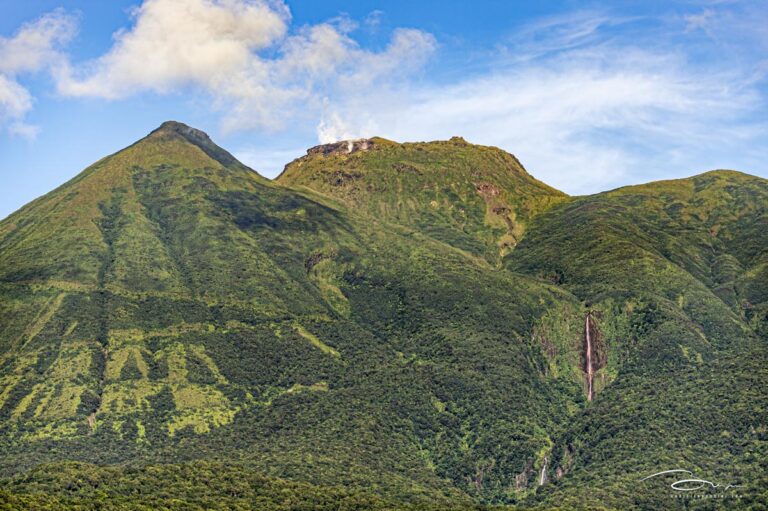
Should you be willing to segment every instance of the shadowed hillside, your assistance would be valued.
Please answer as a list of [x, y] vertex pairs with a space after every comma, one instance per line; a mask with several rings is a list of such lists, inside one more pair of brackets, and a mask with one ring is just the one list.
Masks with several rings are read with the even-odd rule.
[[[537, 218], [519, 248], [504, 261], [507, 268], [544, 278], [571, 292], [600, 315], [608, 356], [604, 393], [591, 410], [572, 423], [562, 437], [563, 451], [557, 462], [573, 466], [576, 473], [544, 492], [550, 502], [625, 504], [619, 488], [635, 488], [638, 473], [681, 467], [720, 481], [736, 482], [764, 495], [768, 398], [764, 391], [768, 378], [766, 371], [767, 312], [766, 235], [768, 183], [763, 179], [731, 171], [716, 171], [685, 179], [628, 187], [596, 195], [571, 199]], [[665, 499], [663, 480], [652, 485], [661, 495], [635, 495], [634, 502], [644, 508], [663, 508]], [[735, 505], [726, 500], [723, 508]]]

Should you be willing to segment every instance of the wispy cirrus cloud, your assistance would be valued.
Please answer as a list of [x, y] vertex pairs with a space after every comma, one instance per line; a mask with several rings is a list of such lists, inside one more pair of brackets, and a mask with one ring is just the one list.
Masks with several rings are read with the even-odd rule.
[[573, 12], [534, 22], [516, 31], [491, 61], [490, 71], [451, 83], [415, 87], [407, 86], [380, 99], [374, 107], [349, 96], [329, 105], [317, 129], [320, 140], [331, 140], [333, 135], [362, 136], [377, 134], [401, 140], [447, 138], [458, 133], [475, 142], [500, 146], [517, 154], [536, 176], [571, 193], [587, 193], [626, 183], [674, 175], [684, 175], [720, 166], [768, 174], [768, 124], [758, 112], [766, 112], [765, 91], [753, 66], [715, 59], [707, 62], [685, 51], [687, 42], [699, 49], [702, 42], [684, 41], [692, 20], [679, 20], [671, 27], [669, 20], [615, 15], [602, 11]]

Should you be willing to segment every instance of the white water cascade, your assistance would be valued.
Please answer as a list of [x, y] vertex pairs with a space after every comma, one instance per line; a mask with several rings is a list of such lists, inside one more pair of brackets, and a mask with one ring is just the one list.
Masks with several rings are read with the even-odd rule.
[[589, 322], [591, 314], [587, 313], [585, 321], [586, 353], [586, 368], [588, 389], [587, 390], [587, 397], [588, 401], [592, 401], [593, 395], [593, 375], [592, 354], [592, 350], [590, 332], [590, 326]]

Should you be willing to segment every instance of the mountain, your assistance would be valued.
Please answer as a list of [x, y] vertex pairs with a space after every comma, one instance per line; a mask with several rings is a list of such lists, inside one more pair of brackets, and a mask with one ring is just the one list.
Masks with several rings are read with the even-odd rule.
[[[528, 236], [503, 263], [511, 270], [545, 278], [572, 292], [596, 317], [606, 343], [607, 359], [603, 381], [604, 391], [591, 410], [571, 423], [562, 436], [565, 449], [558, 460], [579, 468], [577, 473], [542, 491], [547, 502], [572, 504], [590, 502], [624, 508], [627, 504], [618, 489], [637, 487], [639, 470], [649, 475], [665, 469], [685, 468], [706, 479], [762, 491], [764, 501], [768, 453], [766, 421], [767, 400], [766, 345], [768, 329], [768, 275], [766, 271], [768, 210], [768, 183], [763, 179], [731, 171], [714, 171], [690, 178], [628, 187], [559, 204], [535, 219]], [[643, 509], [665, 508], [665, 486], [655, 486], [659, 494], [633, 495], [633, 503]], [[750, 508], [750, 498], [737, 502], [725, 500], [724, 509]]]
[[538, 213], [565, 198], [565, 194], [534, 179], [514, 156], [497, 148], [472, 145], [457, 136], [447, 141], [401, 144], [380, 138], [354, 140], [310, 148], [306, 155], [288, 164], [275, 182], [292, 187], [305, 187], [341, 201], [357, 213], [403, 225], [451, 245], [494, 262], [513, 249], [525, 233], [527, 223]]
[[642, 476], [679, 466], [717, 481], [740, 481], [740, 499], [700, 500], [701, 505], [765, 505], [767, 412], [766, 381], [767, 300], [766, 180], [726, 171], [572, 198], [532, 178], [512, 154], [462, 141], [401, 144], [378, 138], [318, 146], [290, 164], [275, 182], [263, 178], [213, 143], [202, 131], [169, 121], [138, 142], [92, 165], [77, 177], [0, 222], [0, 501], [14, 508], [82, 508], [107, 499], [113, 509], [153, 508], [170, 494], [180, 509], [250, 508], [277, 509], [478, 509], [487, 504], [597, 506], [619, 509], [668, 509], [670, 501], [660, 479], [637, 483]]

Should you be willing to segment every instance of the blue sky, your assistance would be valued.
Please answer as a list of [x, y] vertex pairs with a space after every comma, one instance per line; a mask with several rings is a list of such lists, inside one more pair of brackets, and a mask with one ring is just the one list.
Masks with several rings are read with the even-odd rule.
[[214, 140], [265, 176], [274, 177], [286, 163], [320, 142], [376, 135], [402, 141], [445, 139], [458, 134], [475, 143], [499, 146], [517, 155], [532, 175], [571, 194], [591, 193], [627, 184], [691, 175], [715, 168], [733, 168], [768, 178], [768, 1], [517, 2], [496, 0], [456, 1], [366, 1], [196, 0], [70, 1], [39, 0], [34, 2], [0, 2], [0, 218], [72, 177], [94, 161], [132, 143], [169, 118], [206, 130]]

